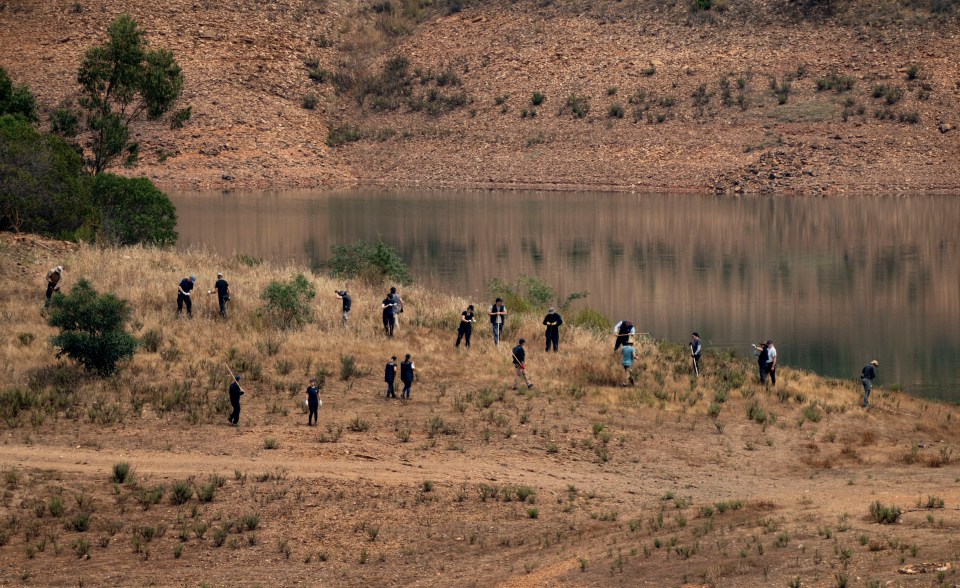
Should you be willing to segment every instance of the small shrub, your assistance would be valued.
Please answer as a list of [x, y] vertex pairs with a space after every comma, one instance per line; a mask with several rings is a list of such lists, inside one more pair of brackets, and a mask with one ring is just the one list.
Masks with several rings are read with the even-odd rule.
[[141, 340], [143, 346], [145, 350], [151, 353], [156, 353], [161, 348], [163, 341], [163, 335], [161, 331], [157, 329], [149, 329], [144, 334]]
[[539, 511], [537, 507], [532, 507], [527, 509], [527, 514], [529, 518], [533, 519], [537, 519], [539, 515]]
[[199, 501], [204, 502], [213, 502], [217, 488], [219, 487], [216, 480], [212, 480], [196, 489], [196, 494]]
[[566, 103], [566, 109], [576, 118], [582, 118], [586, 117], [590, 110], [589, 97], [582, 95], [572, 94], [568, 96]]
[[131, 480], [131, 472], [132, 472], [130, 464], [125, 462], [113, 464], [111, 481], [119, 485]]
[[302, 96], [302, 108], [309, 110], [314, 110], [319, 103], [319, 99], [317, 95], [313, 93], [309, 93]]
[[273, 450], [278, 448], [278, 443], [277, 438], [269, 437], [264, 440], [263, 448], [269, 450]]
[[74, 550], [77, 557], [81, 559], [88, 556], [90, 546], [89, 541], [85, 538], [79, 538], [73, 541], [72, 546]]
[[616, 118], [623, 119], [625, 112], [624, 106], [619, 103], [614, 103], [609, 105], [607, 113], [608, 118]]
[[325, 264], [333, 277], [351, 279], [358, 278], [371, 284], [379, 284], [387, 280], [404, 284], [411, 284], [413, 279], [406, 264], [395, 250], [378, 238], [376, 242], [370, 242], [359, 240], [349, 244], [331, 246], [331, 259]]
[[191, 499], [193, 495], [193, 489], [187, 482], [181, 481], [175, 481], [172, 486], [170, 495], [171, 503], [175, 505], [182, 505]]
[[870, 505], [870, 513], [875, 522], [882, 524], [892, 524], [898, 521], [902, 514], [901, 509], [894, 505], [888, 506], [884, 505], [878, 501], [876, 501]]
[[212, 539], [214, 546], [221, 547], [225, 541], [229, 534], [228, 527], [222, 526], [216, 529], [213, 534]]
[[80, 532], [85, 532], [90, 528], [91, 514], [89, 511], [79, 511], [67, 523], [67, 529]]
[[244, 515], [238, 520], [238, 525], [242, 527], [248, 531], [253, 531], [257, 529], [259, 525], [260, 519], [259, 514], [247, 514], [249, 515]]
[[276, 327], [283, 329], [299, 328], [312, 319], [311, 302], [316, 295], [316, 291], [312, 283], [303, 274], [298, 274], [288, 281], [276, 280], [271, 281], [260, 295], [261, 300], [265, 301], [262, 311]]
[[851, 90], [855, 82], [854, 77], [841, 75], [835, 71], [831, 71], [828, 75], [822, 78], [818, 78], [815, 82], [817, 91], [833, 90], [837, 93], [840, 93]]
[[534, 91], [531, 98], [531, 104], [534, 106], [539, 106], [543, 104], [546, 99], [546, 95], [539, 91]]
[[50, 500], [47, 505], [51, 515], [57, 518], [61, 517], [65, 511], [65, 505], [62, 497], [58, 496], [53, 496]]
[[370, 424], [367, 420], [358, 415], [356, 415], [350, 422], [348, 425], [349, 430], [356, 432], [366, 432], [369, 428]]
[[920, 69], [918, 65], [912, 64], [907, 67], [906, 74], [906, 80], [913, 80], [917, 79], [920, 73]]
[[357, 127], [346, 125], [348, 126], [334, 126], [329, 129], [326, 143], [330, 148], [335, 148], [350, 142], [359, 141], [362, 137], [361, 131]]
[[141, 488], [134, 492], [134, 496], [144, 510], [148, 510], [153, 505], [158, 504], [161, 500], [164, 493], [164, 487], [160, 485], [148, 488]]

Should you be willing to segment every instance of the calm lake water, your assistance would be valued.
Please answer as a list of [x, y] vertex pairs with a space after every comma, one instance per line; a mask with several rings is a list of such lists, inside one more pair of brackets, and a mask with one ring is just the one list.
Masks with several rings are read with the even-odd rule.
[[494, 276], [511, 280], [522, 273], [540, 276], [564, 294], [588, 289], [586, 303], [616, 320], [627, 318], [655, 337], [683, 341], [696, 329], [708, 345], [750, 353], [749, 342], [774, 339], [781, 362], [837, 377], [857, 378], [863, 365], [874, 357], [880, 361], [879, 384], [901, 384], [905, 390], [922, 396], [960, 401], [960, 337], [956, 328], [960, 314], [960, 197], [746, 198], [656, 195], [533, 193], [234, 192], [223, 194], [175, 192], [170, 194], [179, 211], [180, 246], [204, 245], [224, 255], [239, 253], [280, 261], [295, 260], [319, 269], [334, 244], [380, 237], [398, 250], [419, 282], [489, 304], [483, 287]]

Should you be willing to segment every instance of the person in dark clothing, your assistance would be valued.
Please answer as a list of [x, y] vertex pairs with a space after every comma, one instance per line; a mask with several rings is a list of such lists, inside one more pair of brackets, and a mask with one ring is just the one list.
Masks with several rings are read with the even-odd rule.
[[385, 334], [389, 337], [393, 337], [396, 323], [395, 320], [396, 304], [390, 296], [389, 296], [382, 301], [382, 317]]
[[60, 288], [60, 282], [62, 278], [63, 270], [62, 266], [58, 265], [46, 274], [47, 286], [45, 295], [46, 299], [44, 307], [48, 308], [54, 292], [59, 292]]
[[695, 373], [698, 377], [700, 370], [700, 363], [702, 347], [698, 332], [693, 332], [691, 340], [689, 344], [694, 365]]
[[458, 333], [455, 347], [459, 347], [462, 339], [464, 340], [466, 348], [470, 348], [470, 343], [472, 332], [472, 325], [475, 321], [474, 314], [474, 305], [469, 305], [467, 309], [461, 313], [461, 320], [458, 327]]
[[403, 301], [396, 289], [396, 287], [391, 287], [388, 297], [394, 305], [394, 311], [393, 320], [395, 329], [399, 327], [400, 314], [404, 313]]
[[188, 318], [192, 318], [192, 306], [191, 293], [197, 278], [191, 275], [180, 282], [178, 286], [177, 309], [177, 314], [180, 315], [184, 305], [186, 306]]
[[513, 359], [513, 363], [515, 370], [515, 379], [513, 387], [514, 391], [518, 388], [520, 377], [522, 376], [526, 384], [528, 389], [533, 387], [533, 383], [529, 379], [527, 375], [525, 363], [525, 351], [524, 349], [525, 339], [521, 338], [518, 342], [518, 345], [514, 347], [512, 351]]
[[416, 370], [415, 365], [411, 360], [411, 355], [406, 353], [405, 359], [400, 365], [400, 377], [403, 387], [400, 398], [409, 400], [410, 396], [411, 386], [414, 380]]
[[624, 320], [617, 323], [614, 327], [614, 333], [616, 336], [614, 351], [615, 352], [631, 338], [631, 336], [635, 335], [635, 328], [631, 321]]
[[396, 398], [394, 387], [397, 369], [396, 360], [396, 356], [392, 356], [390, 362], [386, 363], [385, 370], [384, 380], [387, 384], [386, 399]]
[[495, 346], [498, 347], [504, 324], [507, 313], [502, 299], [498, 297], [495, 302], [491, 307], [489, 312], [493, 338]]
[[308, 426], [315, 426], [317, 422], [318, 412], [320, 403], [319, 396], [319, 389], [316, 385], [315, 379], [310, 379], [310, 385], [306, 388], [307, 404], [309, 410], [308, 419]]
[[207, 295], [209, 295], [216, 291], [217, 295], [219, 308], [219, 313], [222, 318], [226, 318], [226, 303], [230, 300], [229, 291], [229, 285], [227, 281], [223, 279], [223, 273], [217, 273], [217, 280], [214, 285], [214, 290], [209, 290]]
[[343, 326], [347, 328], [348, 320], [352, 304], [352, 299], [346, 290], [341, 290], [339, 291], [335, 291], [338, 299], [342, 300], [342, 316]]
[[239, 384], [241, 377], [239, 374], [234, 377], [234, 382], [230, 385], [229, 392], [229, 397], [232, 411], [227, 420], [234, 426], [238, 426], [238, 424], [240, 413], [240, 397], [244, 395], [244, 391]]
[[753, 345], [758, 354], [758, 360], [759, 380], [761, 385], [766, 385], [766, 383], [768, 372], [768, 347], [766, 343], [763, 343], [759, 345]]
[[777, 356], [777, 351], [772, 340], [766, 340], [767, 354], [767, 366], [766, 370], [772, 386], [776, 386], [776, 380]]
[[554, 308], [551, 307], [544, 319], [542, 324], [546, 326], [545, 336], [546, 340], [546, 352], [549, 352], [552, 343], [554, 353], [557, 352], [559, 340], [559, 326], [563, 325], [563, 320], [560, 314], [556, 312]]
[[876, 368], [879, 366], [878, 361], [874, 359], [862, 369], [861, 380], [864, 389], [863, 406], [865, 408], [869, 407], [869, 398], [872, 388], [872, 383], [876, 376]]

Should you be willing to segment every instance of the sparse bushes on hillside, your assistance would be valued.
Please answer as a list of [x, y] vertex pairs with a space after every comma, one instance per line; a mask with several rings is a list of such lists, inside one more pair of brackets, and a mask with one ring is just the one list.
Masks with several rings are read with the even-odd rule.
[[311, 302], [316, 295], [316, 290], [303, 274], [298, 274], [288, 281], [278, 280], [271, 281], [263, 291], [259, 297], [266, 302], [262, 311], [276, 327], [283, 329], [290, 329], [299, 328], [312, 319]]
[[586, 117], [590, 110], [590, 98], [584, 95], [570, 94], [566, 101], [564, 111], [571, 113], [576, 118], [582, 118]]
[[346, 125], [344, 126], [333, 126], [328, 130], [328, 134], [326, 144], [330, 147], [334, 148], [350, 142], [358, 141], [363, 137], [360, 129], [354, 126]]
[[842, 75], [835, 71], [831, 71], [826, 77], [816, 79], [816, 85], [817, 91], [832, 90], [839, 93], [851, 90], [855, 82], [854, 77]]
[[325, 263], [332, 276], [340, 278], [360, 279], [372, 284], [378, 284], [386, 280], [403, 284], [412, 283], [412, 278], [406, 265], [394, 249], [379, 239], [374, 243], [359, 240], [349, 244], [338, 244], [331, 247], [331, 259]]
[[506, 307], [513, 313], [521, 313], [544, 310], [553, 303], [562, 311], [566, 310], [573, 301], [587, 297], [589, 293], [585, 291], [573, 293], [561, 299], [552, 286], [538, 276], [531, 276], [522, 273], [512, 284], [499, 278], [492, 279], [486, 288], [492, 295], [503, 298]]
[[0, 67], [0, 116], [9, 115], [20, 116], [30, 122], [38, 122], [39, 118], [37, 114], [35, 98], [28, 86], [24, 85], [15, 86], [4, 68]]

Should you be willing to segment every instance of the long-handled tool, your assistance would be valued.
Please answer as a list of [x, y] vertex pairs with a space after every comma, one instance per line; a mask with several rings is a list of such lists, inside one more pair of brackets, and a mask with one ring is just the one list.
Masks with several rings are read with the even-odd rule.
[[239, 383], [236, 376], [232, 371], [232, 370], [226, 362], [225, 361], [225, 366], [230, 374], [232, 378], [234, 383], [238, 383], [237, 384], [240, 389], [241, 395], [245, 394], [245, 392], [242, 387], [240, 387]]
[[695, 369], [695, 373], [696, 377], [699, 377], [699, 372], [697, 360], [696, 356], [692, 353], [691, 355], [694, 369]]

